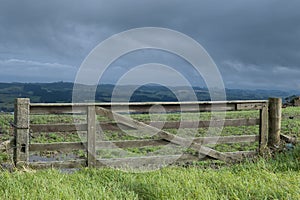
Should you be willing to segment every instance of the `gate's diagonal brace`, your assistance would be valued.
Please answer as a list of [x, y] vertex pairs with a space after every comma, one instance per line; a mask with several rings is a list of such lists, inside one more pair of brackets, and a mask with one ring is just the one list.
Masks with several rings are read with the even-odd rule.
[[163, 130], [161, 130], [157, 128], [127, 117], [107, 109], [101, 107], [97, 107], [97, 113], [115, 121], [120, 122], [125, 125], [136, 129], [145, 131], [146, 130], [149, 132], [155, 132], [159, 135], [158, 136], [174, 144], [186, 147], [188, 147], [197, 151], [201, 154], [207, 155], [211, 157], [219, 160], [229, 162], [227, 161], [232, 161], [232, 158], [222, 153], [208, 147], [203, 146], [190, 140], [180, 137]]

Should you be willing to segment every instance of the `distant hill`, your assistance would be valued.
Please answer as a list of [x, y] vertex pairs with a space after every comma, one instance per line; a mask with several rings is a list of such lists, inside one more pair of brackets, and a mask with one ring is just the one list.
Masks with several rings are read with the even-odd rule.
[[[0, 111], [9, 112], [13, 111], [14, 99], [23, 97], [30, 98], [31, 102], [51, 103], [60, 102], [66, 103], [72, 101], [72, 97], [73, 83], [65, 82], [57, 82], [53, 83], [0, 83]], [[137, 88], [135, 91], [130, 97], [130, 101], [134, 102], [157, 101], [190, 101], [192, 96], [187, 87], [175, 87], [169, 88], [157, 85], [147, 85]], [[227, 100], [260, 100], [267, 99], [272, 96], [284, 98], [293, 95], [300, 95], [292, 92], [275, 90], [254, 90], [232, 89], [226, 89]], [[110, 102], [111, 100], [112, 92], [116, 86], [107, 84], [108, 85], [99, 85], [96, 92], [95, 99], [98, 102]], [[124, 101], [128, 99], [128, 90], [137, 87], [135, 86], [121, 86], [116, 90], [118, 95], [114, 96], [114, 101]], [[199, 101], [207, 101], [211, 100], [207, 88], [193, 87], [194, 91]], [[84, 86], [85, 89], [89, 89], [89, 86]]]

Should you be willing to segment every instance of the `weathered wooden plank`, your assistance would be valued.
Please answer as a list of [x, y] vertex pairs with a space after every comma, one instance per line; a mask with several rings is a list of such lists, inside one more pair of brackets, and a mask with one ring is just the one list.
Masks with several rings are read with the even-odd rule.
[[[149, 167], [161, 167], [165, 165], [182, 162], [190, 162], [194, 161], [207, 160], [207, 156], [200, 159], [196, 156], [189, 154], [183, 154], [181, 155], [155, 156], [146, 156], [138, 157], [124, 158], [102, 159], [97, 159], [96, 166], [99, 167], [107, 166], [112, 167], [138, 168]], [[86, 160], [82, 159], [78, 159], [76, 160], [61, 161], [41, 162], [30, 162], [28, 166], [35, 169], [54, 168], [80, 168], [86, 166]], [[233, 157], [239, 160], [245, 158], [251, 157], [257, 155], [257, 151], [241, 151], [239, 152], [224, 152], [227, 156]]]
[[[104, 141], [96, 142], [96, 145], [97, 149], [101, 149], [126, 148], [135, 148], [149, 146], [160, 146], [169, 144], [171, 142], [161, 139], [157, 139], [155, 140], [135, 140], [115, 141]], [[256, 142], [260, 139], [258, 135], [244, 135], [242, 136], [232, 136], [212, 137], [203, 137], [195, 138], [193, 141], [197, 143], [205, 145], [206, 144], [230, 144], [235, 143], [252, 142]]]
[[[164, 111], [157, 110], [151, 110], [152, 113], [160, 113], [165, 111], [165, 112], [169, 113], [178, 112], [199, 112], [220, 111], [231, 111], [236, 110], [236, 108], [235, 104], [208, 104], [210, 103], [204, 104], [191, 103], [189, 104], [160, 104], [164, 107]], [[147, 104], [143, 105], [126, 105], [127, 107], [120, 105], [115, 105], [110, 107], [106, 106], [106, 109], [113, 109], [114, 112], [125, 113], [129, 112], [132, 113], [148, 113], [150, 108], [154, 105], [156, 105], [157, 104], [150, 105], [152, 104]]]
[[87, 131], [87, 124], [75, 124], [77, 125], [71, 124], [31, 124], [30, 127], [30, 131], [31, 129], [32, 133], [41, 132], [66, 132], [83, 131]]
[[[195, 128], [198, 126], [199, 128], [212, 127], [217, 127], [223, 124], [224, 127], [229, 126], [250, 126], [259, 125], [260, 123], [260, 119], [257, 119], [253, 118], [251, 119], [228, 119], [224, 121], [220, 120], [208, 121], [180, 121], [182, 122], [176, 121], [170, 121], [164, 122], [160, 121], [144, 122], [145, 124], [150, 125], [154, 127], [159, 128], [163, 125], [163, 128], [168, 129], [177, 128], [175, 129], [182, 128]], [[124, 125], [126, 124], [119, 123], [119, 128], [116, 122], [102, 122], [99, 124], [102, 130], [110, 130], [114, 131], [129, 130], [134, 130], [135, 128], [128, 126]], [[78, 130], [83, 130], [84, 128], [80, 129]]]
[[254, 157], [254, 156], [258, 155], [258, 152], [256, 151], [239, 151], [235, 152], [225, 152], [223, 153], [231, 157], [232, 157], [236, 160], [240, 160], [244, 158]]
[[95, 106], [88, 106], [87, 113], [87, 124], [88, 128], [87, 133], [87, 151], [88, 163], [87, 161], [88, 166], [95, 166], [96, 162], [96, 157], [95, 159], [96, 153], [96, 131], [96, 117]]
[[[163, 128], [171, 129], [174, 128], [193, 128], [197, 127], [201, 128], [210, 127], [218, 127], [222, 125], [225, 126], [250, 126], [259, 125], [261, 120], [252, 118], [253, 119], [232, 119], [220, 120], [216, 120], [208, 121], [210, 120], [204, 121], [169, 121], [165, 122]], [[163, 122], [152, 121], [152, 122], [144, 122], [149, 125], [151, 123], [151, 126], [157, 127], [161, 127], [161, 126]]]
[[224, 126], [250, 126], [259, 125], [260, 123], [260, 119], [258, 118], [250, 118], [248, 119], [226, 119], [224, 123]]
[[42, 104], [44, 105], [38, 104], [30, 104], [30, 113], [33, 114], [73, 114], [85, 114], [87, 109], [87, 107], [86, 105], [78, 106], [72, 106], [72, 104], [65, 105], [53, 104]]
[[256, 142], [259, 140], [259, 136], [257, 135], [242, 135], [240, 136], [229, 136], [211, 137], [202, 137], [196, 138], [195, 137], [194, 142], [201, 144], [226, 144], [241, 143], [252, 142]]
[[[222, 110], [235, 110], [239, 107], [244, 109], [250, 105], [258, 106], [267, 102], [268, 101], [262, 100], [252, 100], [248, 101], [206, 101], [184, 102], [132, 102], [102, 103], [43, 103], [34, 103], [30, 104], [31, 113], [34, 114], [72, 113], [86, 113], [86, 107], [90, 105], [99, 106], [110, 110], [112, 106], [115, 113], [116, 112], [126, 112], [127, 110], [123, 108], [129, 107], [129, 112], [142, 112], [147, 113], [152, 106], [156, 105], [160, 105], [164, 107], [167, 112], [189, 112], [198, 111], [198, 109], [195, 105], [199, 106], [200, 111], [211, 111], [211, 106], [215, 107], [215, 110], [221, 109]], [[260, 109], [257, 106], [256, 109]], [[240, 105], [240, 107], [236, 105]]]
[[202, 105], [206, 106], [217, 105], [227, 105], [246, 104], [255, 104], [266, 103], [269, 101], [265, 100], [239, 100], [237, 101], [197, 101], [177, 102], [126, 102], [106, 103], [96, 103], [92, 105], [94, 105], [102, 107], [108, 109], [113, 106], [115, 108], [114, 111], [118, 113], [118, 108], [131, 107], [135, 106], [138, 107], [151, 107], [155, 105], [160, 105], [165, 107], [172, 106], [182, 106], [197, 105], [201, 106]]
[[[87, 131], [87, 124], [31, 124], [30, 127], [30, 129], [32, 133], [47, 132], [66, 132], [83, 131]], [[103, 130], [119, 131], [124, 130], [132, 130], [134, 129], [127, 126], [121, 124], [117, 125], [117, 123], [113, 122], [101, 122], [100, 124], [96, 124], [96, 130], [99, 131], [100, 129]]]
[[[135, 148], [149, 146], [160, 146], [169, 144], [171, 142], [161, 139], [151, 140], [136, 140], [114, 141], [100, 141], [96, 142], [96, 149], [103, 149], [124, 148]], [[82, 142], [62, 142], [58, 143], [34, 143], [30, 144], [29, 149], [31, 151], [55, 151], [66, 152], [74, 150], [82, 150], [86, 148], [86, 143]], [[194, 138], [194, 142], [201, 144], [227, 144], [234, 143], [251, 142], [255, 142], [259, 140], [259, 136], [253, 135], [247, 136], [232, 136], [212, 137], [208, 137]]]
[[260, 135], [259, 144], [259, 153], [262, 155], [266, 151], [268, 138], [268, 105], [264, 105], [260, 111], [260, 124], [259, 137]]
[[[206, 160], [209, 158], [207, 157], [200, 157], [189, 154], [183, 154], [182, 155], [178, 155], [156, 156], [146, 156], [138, 157], [124, 158], [102, 159], [98, 159], [97, 162], [97, 166], [103, 167], [102, 166], [118, 167], [133, 168], [161, 167], [170, 164], [186, 162], [190, 162], [197, 161]], [[257, 155], [257, 151], [240, 151], [238, 152], [224, 152], [227, 156], [235, 158], [236, 160], [240, 160], [244, 158], [247, 158], [252, 157]]]
[[33, 143], [29, 145], [29, 151], [54, 151], [65, 152], [69, 152], [73, 150], [82, 150], [86, 149], [86, 143], [80, 142], [61, 142], [57, 143]]
[[103, 130], [103, 131], [107, 130], [114, 131], [131, 130], [135, 130], [135, 128], [127, 126], [127, 125], [121, 123], [111, 122], [101, 122], [97, 124], [100, 126], [97, 126], [97, 131]]
[[135, 148], [149, 146], [160, 146], [169, 144], [170, 142], [160, 139], [156, 139], [158, 140], [136, 140], [110, 141], [104, 141], [96, 142], [96, 145], [97, 149], [106, 149], [123, 148]]
[[258, 110], [262, 109], [263, 105], [265, 105], [265, 103], [238, 103], [237, 105], [236, 103], [237, 109], [238, 110]]
[[116, 120], [117, 122], [121, 122], [126, 125], [137, 129], [147, 133], [151, 135], [151, 134], [156, 133], [156, 135], [162, 138], [171, 142], [171, 143], [197, 150], [200, 153], [221, 160], [225, 161], [229, 161], [231, 159], [222, 153], [207, 147], [202, 146], [196, 143], [192, 143], [194, 142], [189, 139], [186, 139], [175, 135], [163, 130], [158, 129], [141, 122], [137, 121], [117, 113], [113, 113], [112, 111], [99, 107], [98, 106], [97, 110], [101, 115], [107, 117], [112, 120]]
[[79, 168], [86, 167], [86, 160], [84, 159], [77, 159], [77, 160], [59, 161], [41, 162], [30, 162], [29, 161], [28, 166], [34, 169], [54, 168]]
[[[147, 106], [160, 105], [164, 106], [173, 105], [189, 105], [193, 104], [202, 105], [221, 104], [241, 104], [246, 103], [244, 104], [261, 103], [266, 103], [269, 101], [265, 100], [235, 100], [233, 101], [194, 101], [174, 102], [115, 102], [109, 103], [111, 102], [105, 103], [76, 103], [71, 105], [74, 105], [78, 106], [83, 105], [92, 105], [99, 106], [104, 108], [108, 108], [111, 106], [122, 106], [120, 107], [127, 106]], [[69, 105], [71, 104], [66, 103], [68, 104], [63, 103], [62, 105]]]
[[[262, 100], [257, 101], [253, 100], [255, 101], [230, 101], [200, 102], [139, 102], [122, 103], [102, 104], [96, 104], [96, 105], [104, 108], [109, 109], [113, 107], [114, 112], [127, 112], [129, 107], [129, 112], [148, 113], [150, 108], [154, 105], [159, 105], [163, 106], [167, 113], [168, 112], [193, 112], [218, 111], [230, 111], [237, 110], [237, 104], [246, 104], [250, 105], [253, 104], [257, 105], [268, 102], [266, 101], [260, 101]], [[160, 112], [159, 110], [155, 112]]]
[[[161, 124], [164, 123], [164, 128], [168, 129], [175, 128], [195, 128], [198, 124], [198, 127], [216, 127], [224, 123], [224, 126], [249, 126], [258, 125], [261, 121], [258, 119], [232, 119], [223, 121], [219, 120], [216, 120], [212, 122], [208, 121], [183, 121], [179, 122], [177, 121], [159, 122], [161, 121], [145, 122], [148, 126], [151, 122], [151, 126], [158, 128], [161, 127]], [[87, 131], [87, 124], [31, 124], [30, 129], [32, 133], [45, 132], [66, 132], [83, 131]], [[133, 128], [125, 125], [119, 124], [121, 128], [114, 122], [102, 122], [98, 125], [101, 127], [101, 130], [109, 130], [114, 131], [129, 130], [133, 130]], [[97, 131], [99, 128], [97, 125]]]
[[[235, 105], [233, 104], [188, 104], [182, 104], [180, 105], [161, 105], [164, 107], [165, 111], [169, 113], [176, 112], [201, 112], [220, 111], [231, 111], [235, 110]], [[130, 112], [138, 112], [145, 113], [149, 112], [150, 106], [144, 106], [140, 107], [134, 106], [129, 106]], [[158, 113], [162, 111], [152, 111], [151, 109], [152, 113]]]
[[184, 162], [199, 161], [199, 158], [190, 154], [181, 154], [179, 155], [174, 155], [154, 156], [147, 156], [135, 157], [121, 158], [101, 159], [97, 159], [97, 166], [102, 167], [102, 166], [119, 167], [130, 168], [144, 168], [153, 167], [155, 168], [165, 166], [171, 164], [180, 162]]
[[[227, 155], [222, 152], [217, 151], [211, 148], [203, 146], [203, 145], [201, 146], [200, 144], [200, 149], [198, 150], [199, 156], [200, 158], [204, 156], [208, 156], [214, 159], [216, 159], [227, 162], [231, 162], [233, 159], [233, 158]], [[192, 147], [196, 144], [194, 143], [192, 143], [191, 148], [195, 149], [195, 147]]]
[[14, 142], [15, 140], [14, 157], [13, 155], [15, 165], [18, 166], [25, 164], [29, 161], [29, 117], [30, 112], [29, 108], [30, 100], [27, 98], [19, 98], [15, 100], [14, 115]]

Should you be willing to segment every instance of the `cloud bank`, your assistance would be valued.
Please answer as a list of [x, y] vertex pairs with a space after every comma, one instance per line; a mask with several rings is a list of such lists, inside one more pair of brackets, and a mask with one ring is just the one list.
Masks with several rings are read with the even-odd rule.
[[[155, 0], [148, 1], [128, 0], [121, 1], [93, 0], [63, 0], [43, 1], [33, 0], [21, 1], [13, 0], [7, 1], [1, 0], [0, 15], [0, 82], [33, 82], [74, 81], [77, 71], [84, 59], [93, 48], [102, 41], [114, 34], [133, 28], [150, 26], [174, 29], [188, 35], [200, 43], [207, 51], [215, 61], [222, 75], [226, 87], [233, 88], [294, 89], [300, 89], [300, 82], [298, 78], [300, 74], [300, 1], [294, 0], [285, 1], [279, 0], [250, 0], [242, 1], [230, 0], [226, 1], [208, 0], [190, 0], [186, 1], [172, 0], [159, 1]], [[145, 51], [134, 58], [122, 58], [115, 67], [126, 69], [125, 65], [129, 66], [144, 61], [163, 61], [171, 66], [177, 64], [179, 59], [166, 55]], [[193, 77], [194, 82], [202, 77]], [[115, 81], [107, 77], [106, 82]], [[114, 74], [107, 74], [113, 78]]]

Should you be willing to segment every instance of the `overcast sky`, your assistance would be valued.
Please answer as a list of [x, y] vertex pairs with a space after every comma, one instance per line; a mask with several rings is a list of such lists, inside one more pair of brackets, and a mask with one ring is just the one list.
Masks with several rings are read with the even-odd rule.
[[[101, 42], [114, 34], [134, 28], [143, 27], [163, 27], [182, 32], [199, 42], [211, 56], [218, 67], [226, 87], [231, 88], [274, 89], [300, 89], [300, 0], [294, 0], [203, 0], [188, 1], [176, 0], [122, 0], [118, 1], [90, 0], [53, 0], [49, 1], [33, 0], [0, 0], [0, 82], [37, 82], [74, 81], [78, 70], [82, 62], [92, 49]], [[185, 62], [165, 52], [145, 50], [134, 55], [125, 56], [111, 65], [111, 73], [107, 73], [106, 82], [114, 82], [118, 76], [113, 75], [127, 70], [129, 65], [140, 65], [149, 62], [161, 62], [170, 66], [181, 64], [185, 66]], [[195, 78], [191, 81], [197, 82]]]

